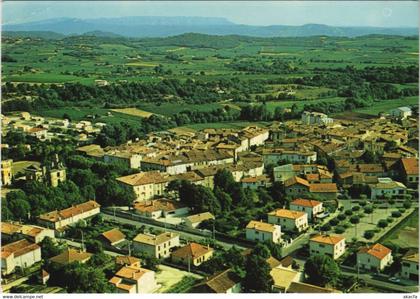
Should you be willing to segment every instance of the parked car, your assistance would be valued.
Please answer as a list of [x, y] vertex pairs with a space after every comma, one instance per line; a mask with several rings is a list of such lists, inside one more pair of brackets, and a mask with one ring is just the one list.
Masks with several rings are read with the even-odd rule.
[[400, 279], [396, 277], [390, 277], [388, 280], [395, 283], [399, 283], [400, 281]]

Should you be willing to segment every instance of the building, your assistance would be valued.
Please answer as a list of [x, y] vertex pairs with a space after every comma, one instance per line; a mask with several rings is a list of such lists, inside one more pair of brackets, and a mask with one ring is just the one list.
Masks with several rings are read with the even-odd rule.
[[286, 209], [278, 209], [269, 213], [268, 214], [268, 223], [272, 224], [276, 224], [281, 226], [282, 230], [287, 231], [296, 231], [300, 232], [306, 230], [308, 227], [308, 214], [305, 212], [288, 210]]
[[299, 272], [292, 270], [293, 269], [284, 268], [280, 266], [280, 267], [273, 268], [270, 273], [271, 277], [272, 277], [274, 282], [272, 287], [273, 291], [273, 292], [280, 293], [286, 293], [290, 286], [292, 282], [298, 282], [302, 279], [302, 274]]
[[51, 262], [56, 263], [62, 265], [66, 265], [74, 262], [85, 263], [91, 258], [92, 254], [87, 252], [70, 248], [68, 248], [60, 254], [51, 258], [50, 259]]
[[303, 293], [307, 294], [318, 293], [342, 293], [339, 291], [334, 289], [322, 287], [301, 282], [292, 282], [289, 287], [287, 291], [287, 293]]
[[25, 239], [1, 246], [1, 265], [2, 275], [7, 275], [15, 271], [16, 267], [25, 268], [29, 267], [38, 262], [41, 261], [41, 248], [40, 246]]
[[317, 112], [312, 112], [304, 111], [301, 116], [301, 120], [304, 125], [325, 125], [333, 123], [333, 119], [328, 117], [326, 114]]
[[169, 181], [168, 178], [159, 172], [155, 171], [148, 172], [143, 172], [121, 177], [116, 178], [117, 181], [123, 185], [131, 187], [136, 195], [136, 201], [145, 201], [151, 199], [156, 196], [163, 195], [166, 187]]
[[310, 187], [310, 185], [308, 181], [299, 177], [295, 176], [284, 182], [285, 191], [286, 195], [294, 197], [298, 197], [303, 195], [307, 193], [309, 193]]
[[310, 221], [314, 221], [316, 219], [316, 215], [317, 215], [323, 212], [323, 203], [315, 200], [307, 199], [303, 199], [299, 198], [291, 202], [289, 208], [294, 211], [301, 211], [307, 213], [309, 222]]
[[344, 254], [345, 250], [345, 238], [340, 236], [324, 235], [319, 235], [312, 237], [309, 241], [309, 247], [311, 255], [327, 255], [333, 258], [334, 260], [339, 258], [340, 256]]
[[10, 222], [1, 222], [1, 235], [2, 239], [8, 240], [12, 238], [16, 235], [20, 236], [26, 239], [31, 242], [36, 243], [40, 243], [46, 237], [54, 238], [54, 231], [50, 229], [45, 228], [33, 225], [28, 225]]
[[338, 189], [336, 184], [334, 183], [318, 183], [314, 184], [310, 184], [309, 188], [309, 192], [313, 194], [329, 200], [335, 200], [337, 197], [338, 193]]
[[263, 150], [262, 154], [263, 156], [263, 160], [265, 165], [272, 164], [276, 165], [280, 162], [284, 162], [285, 161], [291, 163], [309, 164], [315, 162], [317, 158], [317, 152], [310, 150], [292, 150], [280, 148], [269, 148]]
[[246, 239], [248, 240], [265, 242], [266, 241], [273, 243], [278, 244], [282, 242], [281, 235], [281, 227], [278, 225], [267, 223], [260, 221], [255, 221], [251, 220], [246, 227]]
[[241, 293], [241, 278], [231, 269], [227, 269], [227, 270], [217, 273], [205, 279], [200, 283], [193, 287], [190, 293], [216, 293], [220, 294]]
[[189, 266], [187, 267], [194, 266], [199, 266], [204, 262], [208, 260], [213, 256], [214, 250], [208, 246], [206, 246], [196, 243], [192, 242], [176, 250], [171, 254], [171, 258], [173, 262], [183, 264]]
[[104, 154], [103, 158], [105, 163], [119, 163], [126, 166], [126, 167], [134, 169], [140, 169], [141, 163], [143, 157], [142, 155], [129, 152], [121, 151], [109, 151]]
[[24, 169], [26, 180], [29, 181], [47, 182], [49, 184], [53, 187], [57, 187], [60, 182], [66, 181], [66, 169], [63, 165], [58, 159], [58, 156], [56, 156], [55, 161], [48, 165], [39, 166], [35, 164], [33, 164]]
[[108, 281], [113, 284], [114, 284], [117, 289], [117, 293], [144, 294], [153, 293], [159, 286], [156, 281], [154, 271], [134, 266], [124, 266]]
[[208, 220], [213, 220], [216, 218], [209, 212], [203, 212], [205, 213], [201, 213], [189, 216], [184, 218], [184, 223], [187, 227], [191, 228], [195, 228], [198, 227], [201, 222]]
[[375, 199], [388, 198], [386, 197], [393, 198], [402, 198], [406, 193], [406, 186], [400, 182], [394, 181], [390, 178], [378, 178], [378, 183], [370, 185], [371, 191], [371, 200]]
[[95, 85], [98, 86], [105, 86], [109, 85], [109, 82], [106, 80], [100, 79], [96, 79], [95, 81]]
[[154, 200], [142, 202], [135, 202], [134, 207], [135, 212], [142, 216], [151, 218], [156, 219], [163, 217], [179, 216], [188, 214], [190, 208], [178, 201], [163, 199], [157, 199], [159, 200]]
[[166, 258], [170, 256], [170, 250], [175, 247], [178, 247], [180, 244], [179, 238], [179, 234], [168, 232], [166, 232], [159, 235], [145, 234], [141, 233], [136, 236], [133, 240], [133, 245], [134, 249], [148, 254], [159, 259], [162, 258]]
[[392, 250], [378, 243], [373, 245], [360, 248], [357, 254], [357, 266], [361, 269], [369, 271], [382, 271], [387, 266], [391, 264], [393, 260], [392, 255]]
[[141, 263], [141, 260], [135, 257], [131, 256], [116, 256], [115, 259], [115, 264], [119, 266], [129, 266], [140, 267]]
[[407, 107], [400, 107], [393, 109], [389, 111], [390, 116], [394, 118], [403, 119], [405, 119], [411, 116], [412, 116], [412, 112], [411, 108]]
[[283, 183], [288, 180], [294, 177], [295, 175], [293, 164], [288, 164], [279, 166], [273, 168], [273, 172], [274, 180], [275, 182], [279, 182]]
[[95, 201], [90, 200], [84, 203], [80, 204], [58, 211], [54, 211], [43, 214], [38, 217], [38, 222], [43, 226], [57, 230], [59, 230], [66, 227], [66, 226], [74, 224], [81, 220], [89, 218], [100, 213], [100, 205]]
[[44, 128], [34, 127], [35, 128], [30, 128], [27, 132], [29, 136], [32, 136], [42, 141], [46, 140], [47, 138], [47, 136], [48, 130]]
[[404, 184], [409, 188], [416, 189], [418, 189], [419, 181], [419, 171], [418, 158], [402, 158], [400, 162], [400, 174], [403, 179]]
[[418, 249], [413, 249], [411, 250], [410, 250], [403, 256], [402, 261], [402, 265], [401, 274], [400, 274], [402, 278], [412, 280], [418, 282], [419, 278], [419, 256]]
[[0, 185], [3, 186], [8, 186], [12, 184], [12, 168], [13, 160], [9, 159], [7, 160], [2, 160], [1, 163], [1, 178]]
[[102, 242], [109, 246], [116, 247], [119, 245], [120, 245], [126, 241], [126, 237], [119, 229], [115, 228], [100, 234]]
[[253, 190], [257, 190], [260, 187], [267, 187], [271, 186], [271, 180], [269, 176], [267, 175], [260, 175], [262, 176], [250, 177], [242, 178], [241, 183], [243, 188], [249, 188]]

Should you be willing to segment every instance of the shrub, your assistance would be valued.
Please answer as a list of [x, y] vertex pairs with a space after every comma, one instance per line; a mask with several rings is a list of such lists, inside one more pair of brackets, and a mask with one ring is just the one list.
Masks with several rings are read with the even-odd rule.
[[365, 231], [364, 234], [364, 238], [368, 239], [369, 240], [373, 238], [375, 234], [373, 231], [369, 230], [367, 231]]
[[346, 210], [345, 213], [346, 215], [351, 216], [353, 213], [353, 211], [351, 210]]
[[401, 213], [403, 213], [407, 210], [405, 208], [401, 208], [397, 210]]
[[352, 226], [350, 224], [346, 222], [347, 223], [343, 223], [342, 226], [347, 229], [348, 228]]
[[340, 214], [336, 217], [341, 221], [342, 221], [346, 219], [347, 218], [345, 214]]
[[328, 224], [324, 224], [321, 228], [322, 231], [327, 231], [331, 230], [331, 226], [327, 223]]
[[342, 226], [336, 226], [334, 232], [338, 234], [340, 234], [344, 233], [346, 229]]
[[364, 209], [364, 213], [369, 214], [371, 214], [373, 211], [373, 206], [366, 206]]
[[365, 200], [363, 200], [359, 202], [359, 205], [363, 207], [367, 205], [367, 201]]
[[339, 222], [340, 221], [336, 218], [334, 218], [330, 220], [329, 223], [331, 226], [336, 226]]
[[395, 212], [392, 212], [391, 216], [395, 218], [397, 218], [401, 216], [401, 212], [397, 211], [393, 211]]
[[386, 220], [389, 222], [387, 223], [391, 223], [395, 220], [391, 217], [388, 217]]
[[360, 210], [360, 206], [358, 205], [354, 206], [352, 208], [353, 211], [359, 211]]
[[409, 209], [411, 206], [411, 202], [410, 201], [406, 201], [403, 203], [403, 207], [406, 209]]
[[380, 219], [382, 220], [379, 220], [377, 226], [381, 228], [384, 228], [388, 226], [388, 221], [384, 219]]

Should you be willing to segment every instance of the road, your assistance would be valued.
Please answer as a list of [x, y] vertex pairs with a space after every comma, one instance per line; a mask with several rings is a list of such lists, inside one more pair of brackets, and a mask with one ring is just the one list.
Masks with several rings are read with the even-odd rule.
[[[143, 226], [147, 228], [152, 228], [158, 230], [160, 230], [164, 229], [163, 227], [146, 223], [141, 222], [137, 220], [133, 220], [117, 216], [114, 216], [103, 213], [101, 213], [103, 219], [108, 220], [113, 220], [119, 222], [119, 223], [135, 225], [137, 227]], [[187, 240], [196, 240], [196, 241], [208, 239], [208, 237], [205, 237], [181, 231], [177, 231], [177, 230], [166, 228], [166, 231], [171, 232], [178, 233], [182, 239]], [[226, 249], [228, 249], [234, 246], [240, 249], [246, 249], [246, 248], [236, 244], [224, 242], [217, 240], [217, 244], [218, 244]]]

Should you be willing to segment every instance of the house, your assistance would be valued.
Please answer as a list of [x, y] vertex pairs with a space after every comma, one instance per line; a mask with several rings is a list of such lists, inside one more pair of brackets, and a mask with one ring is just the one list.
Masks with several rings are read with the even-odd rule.
[[278, 162], [285, 161], [292, 163], [309, 164], [315, 162], [317, 158], [317, 153], [314, 151], [305, 149], [297, 150], [293, 150], [281, 148], [265, 148], [262, 153], [264, 164], [273, 164], [277, 166]]
[[309, 192], [315, 195], [317, 195], [323, 198], [331, 200], [335, 200], [337, 197], [338, 193], [338, 189], [336, 184], [334, 183], [320, 183], [316, 184], [310, 184], [309, 188]]
[[260, 187], [267, 187], [271, 186], [271, 180], [269, 176], [265, 175], [260, 175], [262, 176], [250, 177], [242, 178], [241, 183], [242, 183], [242, 187], [247, 188], [254, 190], [258, 189]]
[[213, 256], [214, 250], [208, 246], [206, 246], [196, 243], [192, 242], [176, 250], [171, 254], [171, 258], [173, 262], [183, 264], [189, 266], [187, 267], [194, 266], [199, 266], [204, 262], [208, 260]]
[[126, 176], [116, 178], [117, 181], [123, 185], [131, 187], [136, 195], [136, 201], [145, 201], [151, 199], [156, 196], [163, 195], [166, 187], [169, 181], [168, 178], [161, 173], [156, 171], [151, 171], [149, 172], [144, 172], [133, 174]]
[[333, 123], [333, 119], [328, 117], [326, 114], [317, 112], [312, 112], [304, 111], [301, 116], [301, 118], [302, 124], [307, 125], [325, 125]]
[[1, 163], [1, 178], [0, 185], [3, 186], [7, 186], [12, 184], [12, 177], [13, 173], [12, 172], [12, 168], [13, 160], [9, 159], [7, 160], [2, 160]]
[[105, 232], [100, 235], [102, 242], [109, 246], [115, 247], [125, 242], [126, 241], [126, 237], [119, 229], [115, 228]]
[[402, 158], [400, 161], [400, 174], [403, 179], [404, 184], [409, 188], [418, 189], [419, 179], [419, 171], [418, 158]]
[[27, 132], [29, 136], [32, 136], [42, 141], [47, 139], [47, 136], [48, 130], [44, 128], [33, 127], [35, 128], [30, 128]]
[[295, 271], [291, 269], [280, 267], [275, 267], [277, 268], [273, 268], [270, 272], [271, 277], [272, 277], [274, 282], [272, 287], [273, 291], [273, 292], [280, 293], [286, 293], [289, 288], [292, 282], [299, 282], [301, 279], [302, 274], [299, 272]]
[[93, 158], [97, 160], [103, 160], [104, 155], [105, 153], [103, 149], [100, 145], [92, 144], [84, 146], [83, 146], [76, 148], [76, 153], [89, 157]]
[[362, 269], [369, 271], [382, 271], [387, 266], [391, 264], [393, 260], [392, 255], [392, 250], [378, 243], [375, 244], [370, 246], [362, 247], [357, 253], [357, 266]]
[[304, 212], [299, 211], [295, 211], [284, 209], [278, 209], [269, 213], [268, 214], [268, 223], [280, 225], [284, 231], [296, 231], [300, 232], [306, 230], [308, 227], [308, 214]]
[[179, 216], [183, 215], [188, 214], [190, 208], [178, 201], [163, 199], [154, 200], [142, 202], [135, 202], [134, 207], [135, 212], [145, 217], [156, 219], [163, 217], [172, 216]]
[[260, 221], [255, 221], [251, 220], [246, 227], [246, 239], [248, 240], [265, 242], [266, 241], [273, 243], [278, 244], [282, 242], [281, 235], [281, 227], [278, 225], [267, 223]]
[[371, 199], [376, 199], [389, 197], [392, 198], [399, 198], [403, 197], [406, 192], [406, 186], [400, 182], [394, 181], [390, 178], [378, 178], [378, 183], [370, 185], [371, 191]]
[[345, 238], [341, 236], [335, 235], [337, 236], [327, 235], [316, 235], [309, 240], [309, 247], [311, 255], [327, 255], [331, 257], [335, 260], [345, 253]]
[[275, 182], [279, 182], [283, 183], [289, 179], [293, 178], [296, 174], [293, 167], [293, 164], [288, 164], [279, 166], [273, 168], [273, 172], [274, 180]]
[[45, 228], [33, 225], [26, 225], [18, 223], [8, 222], [1, 222], [1, 237], [6, 240], [11, 239], [15, 235], [21, 236], [31, 242], [35, 243], [39, 243], [46, 237], [54, 238], [54, 231], [50, 229]]
[[109, 151], [104, 154], [103, 158], [105, 163], [119, 163], [126, 166], [126, 167], [134, 169], [140, 169], [141, 163], [143, 156], [139, 154], [124, 151], [112, 150], [114, 151]]
[[334, 289], [322, 287], [317, 286], [301, 282], [291, 282], [291, 283], [287, 291], [287, 293], [303, 293], [307, 294], [318, 293], [342, 293], [339, 291]]
[[44, 285], [46, 285], [50, 277], [50, 274], [46, 271], [43, 269], [41, 271], [41, 283]]
[[209, 212], [203, 212], [205, 213], [201, 213], [189, 216], [184, 218], [184, 222], [186, 226], [190, 228], [194, 228], [198, 227], [201, 222], [208, 220], [213, 220], [216, 218]]
[[231, 269], [227, 269], [227, 270], [217, 273], [203, 280], [203, 281], [192, 288], [191, 293], [217, 293], [221, 294], [240, 293], [241, 291], [241, 278]]
[[35, 164], [32, 164], [24, 169], [26, 180], [29, 181], [47, 182], [53, 187], [57, 187], [60, 182], [66, 181], [66, 169], [61, 162], [60, 163], [56, 155], [55, 161], [48, 165], [44, 165], [41, 167]]
[[412, 116], [412, 112], [411, 108], [407, 107], [400, 107], [393, 109], [389, 111], [390, 116], [394, 118], [402, 119], [406, 119], [408, 117]]
[[156, 281], [154, 271], [135, 266], [124, 266], [108, 281], [116, 286], [118, 293], [141, 294], [145, 294], [152, 293], [159, 287]]
[[57, 230], [65, 228], [66, 226], [74, 224], [81, 220], [83, 220], [94, 216], [100, 213], [100, 205], [95, 201], [91, 200], [59, 211], [54, 211], [43, 214], [38, 217], [38, 222], [43, 226]]
[[405, 279], [413, 280], [414, 281], [418, 282], [419, 278], [419, 256], [418, 249], [411, 249], [403, 256], [402, 261], [402, 267], [400, 275]]
[[90, 253], [75, 249], [69, 248], [68, 248], [60, 254], [51, 258], [50, 259], [51, 262], [63, 265], [66, 265], [74, 262], [85, 263], [91, 258], [92, 254]]
[[140, 267], [141, 263], [141, 260], [135, 257], [131, 256], [116, 256], [115, 259], [115, 264], [119, 266], [129, 266]]
[[170, 250], [174, 247], [180, 246], [179, 234], [168, 232], [166, 232], [158, 235], [146, 234], [141, 233], [136, 236], [133, 240], [133, 245], [134, 249], [148, 254], [159, 259], [162, 258], [166, 258], [170, 256]]
[[314, 221], [316, 219], [316, 215], [322, 213], [323, 211], [323, 206], [322, 202], [314, 200], [298, 198], [291, 202], [289, 208], [294, 211], [301, 211], [307, 213], [309, 222], [310, 221]]
[[309, 192], [310, 186], [309, 182], [306, 180], [296, 176], [294, 176], [284, 182], [285, 191], [286, 195], [294, 197], [297, 197]]
[[1, 267], [2, 275], [7, 275], [15, 271], [16, 267], [25, 268], [29, 267], [38, 262], [41, 261], [41, 248], [40, 246], [25, 239], [24, 239], [6, 245], [2, 245], [1, 250]]

